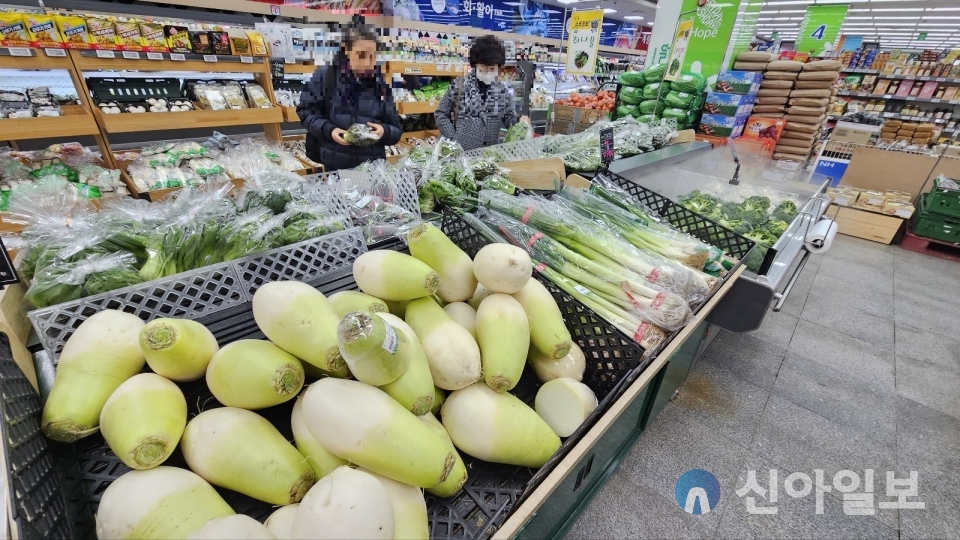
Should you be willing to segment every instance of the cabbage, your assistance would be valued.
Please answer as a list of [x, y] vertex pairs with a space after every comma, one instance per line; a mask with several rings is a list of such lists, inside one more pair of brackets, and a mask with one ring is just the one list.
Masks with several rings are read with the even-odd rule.
[[641, 87], [645, 84], [644, 79], [642, 72], [627, 71], [623, 73], [619, 76], [619, 81], [622, 85], [636, 87]]
[[663, 82], [661, 83], [653, 83], [646, 86], [642, 89], [643, 99], [649, 100], [652, 99], [657, 99], [659, 95], [665, 95], [670, 91], [671, 87], [670, 82]]
[[639, 104], [638, 109], [641, 113], [646, 114], [660, 114], [664, 109], [664, 104], [657, 100], [654, 99], [650, 100], [645, 100]]
[[676, 90], [672, 90], [667, 93], [664, 99], [664, 102], [667, 107], [675, 108], [688, 109], [696, 96], [693, 94], [681, 92], [677, 92]]
[[671, 88], [679, 92], [694, 93], [702, 92], [706, 84], [705, 78], [701, 74], [695, 73], [681, 73], [677, 80], [671, 84]]
[[645, 93], [645, 89], [641, 90], [640, 88], [625, 87], [620, 90], [619, 101], [628, 105], [637, 105], [644, 99]]
[[644, 81], [647, 84], [658, 82], [662, 81], [666, 71], [667, 63], [659, 63], [650, 66], [642, 72]]

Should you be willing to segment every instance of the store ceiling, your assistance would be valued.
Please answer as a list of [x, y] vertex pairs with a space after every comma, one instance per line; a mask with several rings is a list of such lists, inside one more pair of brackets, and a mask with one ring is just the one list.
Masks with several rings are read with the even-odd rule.
[[766, 0], [763, 5], [758, 26], [758, 35], [769, 37], [776, 30], [782, 38], [792, 39], [796, 37], [807, 6], [823, 4], [849, 4], [850, 8], [841, 30], [845, 34], [864, 36], [864, 42], [879, 42], [882, 48], [929, 49], [960, 48], [960, 3], [956, 0], [867, 0], [855, 1], [833, 0]]
[[[611, 19], [635, 23], [641, 25], [652, 26], [655, 17], [657, 2], [652, 0], [547, 0], [543, 2], [560, 8], [579, 9], [604, 9], [607, 17]], [[671, 1], [682, 1], [680, 0], [667, 0]]]

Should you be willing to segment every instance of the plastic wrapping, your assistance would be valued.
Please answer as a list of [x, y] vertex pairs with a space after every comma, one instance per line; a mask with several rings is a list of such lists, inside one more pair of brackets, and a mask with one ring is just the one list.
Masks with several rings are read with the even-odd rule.
[[35, 306], [40, 308], [96, 294], [139, 283], [142, 279], [135, 269], [136, 259], [132, 254], [123, 252], [104, 254], [92, 254], [77, 261], [62, 261], [48, 265], [38, 271], [26, 293], [26, 298]]
[[410, 209], [403, 208], [400, 203], [400, 186], [396, 185], [396, 178], [385, 170], [385, 163], [381, 162], [374, 165], [375, 172], [366, 175], [340, 174], [341, 192], [353, 223], [363, 229], [365, 238], [369, 245], [395, 236], [405, 240], [407, 232], [420, 222], [420, 216]]
[[469, 206], [468, 201], [476, 196], [477, 186], [469, 160], [465, 157], [461, 146], [454, 141], [442, 137], [438, 144], [434, 147], [430, 160], [423, 166], [418, 185], [421, 215], [434, 212], [441, 206]]
[[533, 127], [527, 122], [523, 121], [519, 121], [508, 129], [505, 138], [503, 142], [512, 142], [530, 139], [533, 137]]
[[368, 126], [364, 124], [353, 124], [344, 133], [343, 138], [352, 145], [357, 146], [369, 146], [377, 143], [381, 138]]

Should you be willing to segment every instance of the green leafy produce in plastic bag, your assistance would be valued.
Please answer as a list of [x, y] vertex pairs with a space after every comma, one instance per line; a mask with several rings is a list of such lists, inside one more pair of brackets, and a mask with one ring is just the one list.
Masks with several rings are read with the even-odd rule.
[[665, 107], [663, 103], [657, 100], [653, 99], [644, 101], [639, 104], [638, 109], [642, 114], [659, 114], [663, 111]]
[[693, 73], [681, 73], [677, 80], [671, 83], [671, 88], [680, 92], [693, 93], [697, 93], [702, 92], [706, 85], [706, 80], [701, 74]]
[[622, 104], [617, 107], [616, 111], [618, 117], [633, 116], [637, 111], [637, 105], [630, 105]]
[[663, 101], [667, 107], [685, 109], [689, 109], [696, 96], [695, 94], [688, 93], [672, 90], [667, 93]]
[[349, 129], [345, 131], [343, 138], [352, 145], [357, 146], [369, 146], [374, 144], [379, 141], [380, 137], [376, 135], [372, 128], [364, 124], [352, 124]]
[[664, 109], [662, 113], [662, 118], [672, 118], [678, 120], [678, 124], [683, 121], [685, 124], [689, 113], [686, 109], [669, 107]]
[[645, 83], [644, 78], [642, 72], [626, 71], [619, 76], [619, 81], [622, 85], [634, 87], [642, 87]]
[[669, 82], [663, 82], [659, 83], [655, 83], [649, 84], [643, 88], [642, 95], [644, 100], [656, 99], [660, 96], [664, 96], [671, 90], [671, 86]]
[[575, 150], [564, 154], [562, 158], [565, 166], [568, 171], [577, 172], [594, 172], [600, 169], [602, 162], [599, 147], [592, 149]]
[[505, 137], [504, 142], [512, 142], [524, 140], [532, 138], [533, 132], [532, 126], [528, 123], [523, 121], [519, 121], [508, 129]]
[[640, 113], [640, 114], [635, 115], [636, 120], [641, 123], [648, 124], [652, 124], [659, 123], [661, 117], [655, 114], [644, 114]]
[[483, 182], [483, 189], [488, 189], [501, 191], [506, 193], [512, 195], [516, 192], [516, 187], [506, 176], [499, 174], [495, 174], [487, 177]]
[[666, 72], [667, 64], [665, 63], [657, 63], [647, 68], [642, 72], [644, 81], [647, 84], [654, 83], [662, 81]]
[[633, 105], [639, 104], [644, 98], [644, 89], [631, 87], [625, 87], [621, 89], [619, 96], [619, 100], [622, 104]]

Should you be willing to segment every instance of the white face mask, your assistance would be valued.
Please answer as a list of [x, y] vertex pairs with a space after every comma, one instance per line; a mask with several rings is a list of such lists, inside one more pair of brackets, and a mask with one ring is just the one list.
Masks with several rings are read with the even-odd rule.
[[491, 72], [486, 72], [482, 73], [478, 72], [476, 74], [477, 79], [481, 82], [488, 84], [492, 84], [497, 81], [498, 76], [498, 72], [495, 71]]

